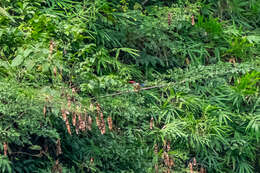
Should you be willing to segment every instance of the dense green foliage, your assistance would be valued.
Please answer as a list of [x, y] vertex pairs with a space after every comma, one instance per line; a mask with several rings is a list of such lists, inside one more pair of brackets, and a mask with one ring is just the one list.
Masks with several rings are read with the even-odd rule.
[[[260, 171], [260, 99], [259, 95], [260, 73], [260, 0], [254, 0], [160, 0], [56, 0], [0, 0], [0, 168], [1, 172], [106, 172], [134, 173], [155, 172], [187, 172], [191, 169], [202, 172], [227, 172], [246, 173]], [[146, 85], [142, 87], [128, 83], [131, 79]]]

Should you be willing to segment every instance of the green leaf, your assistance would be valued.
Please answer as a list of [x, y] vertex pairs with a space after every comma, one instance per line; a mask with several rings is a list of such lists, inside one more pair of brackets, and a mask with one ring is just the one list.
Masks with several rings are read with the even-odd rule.
[[251, 36], [247, 36], [248, 41], [251, 43], [260, 43], [260, 36], [254, 35], [249, 35]]
[[47, 72], [49, 70], [50, 64], [48, 63], [44, 63], [42, 66], [42, 70], [43, 72]]
[[32, 60], [28, 60], [26, 63], [26, 67], [28, 71], [31, 71], [35, 64], [36, 63]]
[[13, 67], [19, 66], [23, 61], [25, 59], [20, 55], [19, 55], [15, 57], [12, 62], [11, 65]]
[[29, 54], [33, 51], [30, 49], [26, 49], [23, 53], [24, 58], [25, 57], [29, 56]]
[[0, 67], [3, 67], [7, 69], [8, 67], [8, 63], [6, 61], [2, 61], [0, 58]]
[[29, 149], [34, 150], [41, 150], [42, 149], [41, 146], [37, 145], [33, 145], [29, 147]]
[[4, 9], [0, 7], [0, 14], [7, 17], [12, 21], [15, 22], [15, 21], [12, 16], [10, 16], [8, 12]]

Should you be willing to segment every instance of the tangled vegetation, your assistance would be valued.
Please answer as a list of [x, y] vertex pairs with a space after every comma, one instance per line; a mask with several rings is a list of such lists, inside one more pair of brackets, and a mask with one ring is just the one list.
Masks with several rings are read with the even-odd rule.
[[260, 170], [260, 99], [259, 95], [260, 71], [260, 0], [254, 0], [143, 0], [0, 0], [0, 168], [1, 172], [41, 173], [56, 172], [140, 173], [181, 172], [219, 172], [252, 173]]

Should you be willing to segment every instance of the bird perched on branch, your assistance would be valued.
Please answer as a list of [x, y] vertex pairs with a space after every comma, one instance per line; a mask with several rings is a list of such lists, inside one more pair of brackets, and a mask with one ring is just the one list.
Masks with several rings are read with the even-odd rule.
[[144, 84], [141, 84], [137, 82], [133, 81], [129, 81], [128, 83], [133, 84], [134, 88], [134, 91], [138, 92], [141, 88], [142, 86], [143, 88]]

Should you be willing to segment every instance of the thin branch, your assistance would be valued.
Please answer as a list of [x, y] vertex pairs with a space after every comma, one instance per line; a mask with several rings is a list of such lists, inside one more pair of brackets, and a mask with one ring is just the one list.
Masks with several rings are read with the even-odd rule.
[[144, 0], [142, 3], [142, 5], [144, 5], [150, 0]]
[[[118, 95], [120, 95], [130, 93], [138, 92], [140, 91], [153, 89], [158, 88], [162, 88], [176, 84], [177, 83], [172, 82], [171, 83], [160, 85], [152, 86], [144, 88], [142, 88], [137, 91], [130, 90], [126, 91], [119, 92], [115, 93], [102, 96], [99, 97], [101, 98], [108, 97], [112, 97]], [[182, 80], [184, 81], [179, 82], [179, 84], [186, 82], [186, 80]]]
[[35, 157], [41, 157], [43, 156], [41, 155], [45, 153], [41, 152], [38, 154], [32, 154], [25, 152], [13, 152], [9, 153], [12, 155], [13, 154], [20, 154], [27, 155]]

